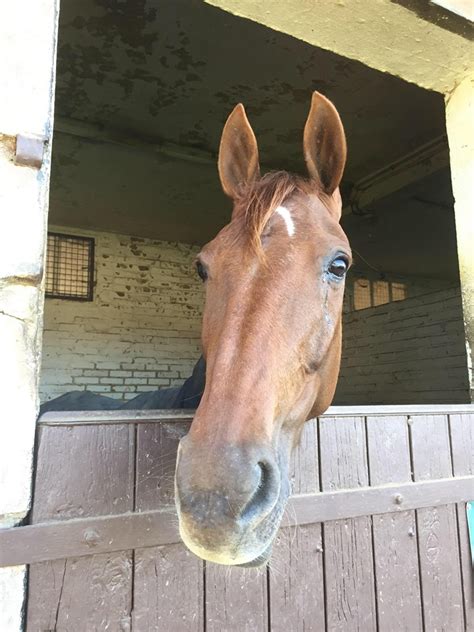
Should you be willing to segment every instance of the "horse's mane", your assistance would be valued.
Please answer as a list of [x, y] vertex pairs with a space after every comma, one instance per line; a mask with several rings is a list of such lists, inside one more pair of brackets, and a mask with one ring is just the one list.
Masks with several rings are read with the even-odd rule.
[[283, 171], [269, 172], [243, 189], [235, 201], [234, 213], [243, 217], [246, 232], [250, 245], [257, 253], [262, 254], [261, 241], [261, 236], [266, 224], [271, 216], [279, 206], [283, 205], [286, 200], [297, 192], [307, 194], [316, 192], [321, 196], [325, 195], [318, 192], [315, 183], [298, 175]]

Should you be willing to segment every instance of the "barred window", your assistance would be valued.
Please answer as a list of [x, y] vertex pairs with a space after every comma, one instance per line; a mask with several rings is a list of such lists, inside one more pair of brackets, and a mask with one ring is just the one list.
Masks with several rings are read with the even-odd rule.
[[370, 282], [368, 279], [360, 278], [354, 280], [354, 293], [353, 297], [354, 305], [354, 309], [357, 310], [364, 309], [372, 305], [371, 299], [371, 295]]
[[406, 284], [399, 282], [394, 282], [383, 280], [370, 280], [366, 278], [354, 278], [352, 288], [352, 310], [359, 310], [385, 304], [394, 301], [398, 301], [406, 299], [408, 295]]
[[381, 280], [379, 281], [372, 281], [372, 302], [374, 306], [385, 304], [390, 302], [390, 284], [386, 281]]
[[92, 301], [93, 297], [94, 242], [93, 238], [55, 233], [48, 233], [46, 268], [46, 296], [52, 298]]

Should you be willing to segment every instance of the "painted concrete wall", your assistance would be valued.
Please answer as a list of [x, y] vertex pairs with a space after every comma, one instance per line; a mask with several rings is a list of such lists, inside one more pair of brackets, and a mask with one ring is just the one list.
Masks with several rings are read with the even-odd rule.
[[[0, 54], [3, 62], [0, 77], [0, 366], [0, 400], [2, 404], [0, 424], [0, 529], [17, 525], [28, 512], [31, 492], [32, 460], [35, 426], [39, 401], [37, 390], [41, 346], [43, 301], [42, 280], [50, 166], [58, 4], [56, 0], [17, 0], [0, 3]], [[0, 568], [0, 631], [17, 632], [22, 628], [22, 606], [24, 597], [25, 567]], [[43, 163], [40, 169], [15, 165], [16, 138], [18, 134], [36, 135], [48, 140]]]
[[473, 210], [474, 192], [474, 73], [471, 76], [460, 83], [451, 94], [447, 95], [446, 121], [449, 141], [453, 191], [455, 198], [455, 217], [459, 265], [463, 306], [466, 347], [471, 399], [474, 403], [474, 357], [474, 255], [473, 251], [474, 235], [474, 214]]
[[83, 302], [46, 298], [45, 307], [43, 359], [40, 389], [42, 402], [72, 390], [88, 390], [122, 399], [128, 399], [140, 393], [181, 383], [189, 375], [200, 353], [200, 332], [203, 297], [203, 287], [194, 270], [193, 261], [199, 249], [192, 246], [101, 232], [79, 231], [58, 227], [53, 228], [61, 232], [93, 236], [95, 240], [95, 285], [93, 302]]
[[344, 316], [342, 365], [335, 400], [336, 404], [409, 404], [464, 403], [470, 401], [463, 326], [461, 297], [459, 287], [423, 294], [414, 298], [349, 313]]

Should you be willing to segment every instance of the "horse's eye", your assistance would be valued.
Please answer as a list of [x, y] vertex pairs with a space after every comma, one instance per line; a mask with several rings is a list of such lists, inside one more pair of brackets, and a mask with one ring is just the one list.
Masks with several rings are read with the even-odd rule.
[[206, 281], [208, 277], [208, 275], [207, 271], [205, 267], [202, 263], [201, 261], [197, 261], [196, 264], [196, 270], [198, 274], [202, 281]]
[[345, 275], [348, 269], [348, 263], [346, 259], [342, 256], [338, 256], [337, 258], [332, 261], [329, 267], [329, 273], [338, 278], [338, 279], [342, 279]]

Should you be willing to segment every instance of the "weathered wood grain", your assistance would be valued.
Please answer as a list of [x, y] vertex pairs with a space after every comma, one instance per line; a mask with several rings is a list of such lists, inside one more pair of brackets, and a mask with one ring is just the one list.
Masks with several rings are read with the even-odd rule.
[[[454, 504], [417, 510], [417, 518], [424, 624], [426, 630], [444, 630], [451, 632], [464, 631], [464, 622], [456, 512]], [[411, 419], [411, 430], [414, 477], [416, 481], [452, 475], [451, 456], [447, 418], [444, 414], [434, 416], [418, 416]]]
[[206, 562], [205, 584], [206, 588], [206, 632], [264, 632], [267, 628], [267, 576], [266, 569], [249, 569], [234, 567], [226, 567]]
[[[325, 621], [324, 584], [321, 524], [299, 526], [291, 526], [280, 530], [275, 543], [270, 565], [269, 579], [271, 632], [304, 631], [319, 631], [324, 629]], [[318, 421], [314, 420], [305, 424], [299, 445], [293, 453], [290, 474], [293, 493], [319, 493]], [[287, 512], [289, 521], [294, 520], [290, 504]]]
[[[64, 428], [43, 428], [40, 436], [32, 521], [63, 520], [79, 516], [105, 515], [133, 509], [133, 428], [117, 425], [111, 428], [100, 427]], [[50, 630], [80, 632], [129, 629], [132, 598], [132, 552], [125, 551], [117, 553], [40, 563], [31, 565], [29, 575], [29, 591], [26, 628], [31, 632]]]
[[[168, 632], [172, 630], [195, 631], [203, 630], [203, 563], [180, 543], [172, 545], [135, 550], [135, 557], [133, 627], [134, 632]], [[174, 503], [174, 475], [177, 447], [180, 439], [189, 426], [184, 421], [159, 424], [141, 424], [137, 426], [136, 511], [167, 508], [173, 511]]]
[[[420, 595], [420, 580], [419, 576], [415, 511], [405, 511], [398, 514], [373, 515], [373, 536], [377, 597], [378, 632], [392, 632], [396, 621], [396, 630], [412, 632], [423, 629]], [[411, 481], [410, 451], [407, 416], [388, 418], [379, 417], [367, 417], [367, 424], [370, 482], [372, 486]], [[403, 505], [403, 498], [398, 499]]]
[[[474, 411], [472, 414], [456, 415], [450, 415], [449, 419], [453, 462], [453, 472], [455, 477], [474, 474]], [[457, 512], [460, 549], [465, 622], [467, 632], [474, 632], [474, 573], [473, 566], [474, 562], [471, 558], [466, 512], [466, 503], [458, 503]], [[474, 501], [474, 486], [471, 497]]]
[[[360, 632], [369, 632], [376, 629], [376, 611], [373, 564], [371, 518], [366, 516], [352, 519], [329, 522], [324, 525], [323, 537], [326, 591], [326, 611], [327, 629], [333, 631]], [[368, 470], [364, 418], [358, 417], [341, 419], [327, 418], [320, 420], [320, 449], [322, 490], [328, 490], [368, 486]]]

